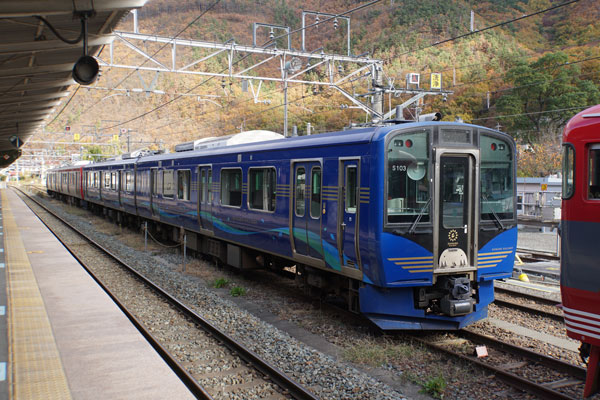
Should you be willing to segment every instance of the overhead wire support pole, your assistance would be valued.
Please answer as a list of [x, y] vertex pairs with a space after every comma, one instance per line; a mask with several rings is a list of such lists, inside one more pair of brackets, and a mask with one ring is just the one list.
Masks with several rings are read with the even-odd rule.
[[334, 18], [334, 26], [337, 31], [337, 20], [340, 19], [347, 21], [347, 55], [351, 56], [351, 35], [350, 31], [351, 27], [350, 18], [349, 16], [342, 16], [335, 14], [302, 10], [302, 50], [306, 52], [306, 40], [305, 36], [306, 28], [306, 16], [314, 15], [318, 18], [320, 16]]

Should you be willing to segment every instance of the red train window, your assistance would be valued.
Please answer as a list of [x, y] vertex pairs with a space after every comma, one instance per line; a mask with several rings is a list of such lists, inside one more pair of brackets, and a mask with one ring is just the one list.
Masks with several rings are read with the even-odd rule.
[[591, 146], [589, 153], [589, 164], [588, 197], [589, 199], [600, 200], [600, 144], [596, 144]]
[[575, 156], [574, 148], [569, 144], [564, 144], [563, 147], [563, 168], [562, 195], [563, 199], [568, 199], [573, 196], [574, 188], [574, 178]]

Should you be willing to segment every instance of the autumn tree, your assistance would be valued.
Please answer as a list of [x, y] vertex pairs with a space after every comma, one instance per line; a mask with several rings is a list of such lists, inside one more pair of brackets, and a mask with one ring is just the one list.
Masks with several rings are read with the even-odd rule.
[[569, 58], [564, 52], [548, 53], [534, 62], [527, 63], [523, 62], [508, 71], [506, 82], [513, 86], [504, 92], [495, 105], [499, 114], [515, 115], [509, 119], [502, 119], [506, 129], [512, 132], [516, 132], [516, 136], [528, 143], [537, 143], [558, 135], [562, 126], [575, 114], [581, 110], [600, 101], [600, 92], [593, 81], [585, 79], [578, 64], [568, 65]]

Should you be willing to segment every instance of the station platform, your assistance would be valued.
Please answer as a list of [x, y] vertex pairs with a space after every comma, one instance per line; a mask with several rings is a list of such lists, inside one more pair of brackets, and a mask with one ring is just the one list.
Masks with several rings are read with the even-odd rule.
[[194, 397], [128, 319], [72, 256], [12, 190], [4, 189], [0, 191], [0, 268], [6, 273], [0, 273], [0, 323], [4, 329], [0, 333], [0, 398], [21, 399], [193, 399]]

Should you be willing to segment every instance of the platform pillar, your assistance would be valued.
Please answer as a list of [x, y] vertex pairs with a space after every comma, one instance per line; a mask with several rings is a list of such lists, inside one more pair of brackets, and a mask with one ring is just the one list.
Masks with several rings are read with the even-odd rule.
[[584, 398], [589, 397], [598, 392], [599, 387], [600, 389], [600, 346], [591, 345], [591, 348], [586, 379], [586, 382], [584, 392]]

